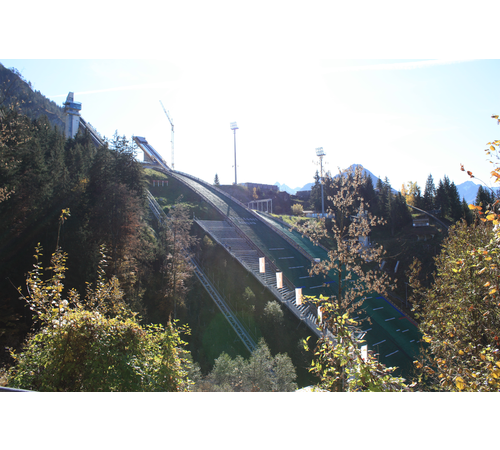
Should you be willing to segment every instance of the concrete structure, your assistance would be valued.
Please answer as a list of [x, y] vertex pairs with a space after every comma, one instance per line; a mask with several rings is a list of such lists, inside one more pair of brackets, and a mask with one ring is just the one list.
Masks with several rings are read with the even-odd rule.
[[137, 136], [133, 136], [133, 139], [141, 150], [143, 151], [144, 155], [144, 159], [143, 164], [159, 165], [161, 166], [162, 164], [169, 169], [166, 163], [163, 159], [161, 155], [150, 145], [144, 137]]
[[248, 208], [250, 209], [259, 211], [264, 212], [272, 213], [272, 199], [263, 199], [261, 200], [255, 200], [248, 203]]
[[74, 102], [74, 92], [69, 92], [65, 103], [64, 104], [64, 111], [66, 115], [65, 131], [65, 135], [67, 139], [74, 138], [78, 131], [80, 123], [80, 111], [82, 107], [80, 102]]
[[82, 108], [82, 103], [74, 101], [74, 96], [73, 92], [69, 92], [65, 103], [64, 104], [64, 111], [66, 115], [65, 132], [65, 136], [68, 140], [74, 138], [80, 129], [84, 133], [88, 131], [89, 132], [93, 143], [97, 148], [105, 144], [105, 142], [101, 136], [93, 126], [85, 121], [81, 116], [80, 112]]

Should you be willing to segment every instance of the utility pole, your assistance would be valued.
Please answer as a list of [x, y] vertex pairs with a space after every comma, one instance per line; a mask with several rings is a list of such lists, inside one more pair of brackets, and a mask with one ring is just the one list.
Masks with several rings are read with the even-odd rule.
[[174, 168], [174, 126], [173, 122], [168, 113], [165, 109], [160, 99], [160, 102], [165, 113], [171, 125], [171, 165], [172, 171]]
[[235, 183], [233, 184], [237, 185], [237, 172], [236, 153], [236, 131], [238, 128], [236, 121], [229, 124], [232, 131], [233, 129], [234, 135], [234, 155], [235, 179]]
[[323, 177], [323, 158], [326, 154], [321, 146], [320, 148], [316, 148], [316, 155], [320, 158], [321, 178], [320, 177], [321, 183], [321, 190], [322, 210], [322, 218], [324, 215], [324, 199], [323, 186], [324, 182]]

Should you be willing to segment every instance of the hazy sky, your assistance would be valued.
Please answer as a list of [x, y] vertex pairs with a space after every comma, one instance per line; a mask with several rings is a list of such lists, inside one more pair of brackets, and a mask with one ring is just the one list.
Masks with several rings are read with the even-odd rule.
[[[500, 113], [500, 59], [474, 60], [485, 55], [466, 46], [467, 31], [453, 37], [445, 27], [428, 28], [425, 13], [413, 10], [403, 26], [396, 20], [369, 21], [376, 11], [368, 2], [359, 14], [354, 6], [329, 11], [316, 2], [306, 8], [292, 2], [286, 10], [272, 3], [252, 3], [254, 7], [234, 7], [232, 2], [194, 3], [164, 9], [162, 18], [141, 9], [121, 27], [122, 12], [98, 32], [107, 37], [102, 42], [85, 24], [92, 16], [89, 11], [75, 21], [74, 31], [82, 26], [86, 33], [77, 46], [60, 38], [63, 50], [42, 52], [42, 59], [24, 46], [18, 54], [26, 59], [2, 59], [2, 65], [17, 68], [32, 85], [60, 105], [71, 90], [82, 105], [82, 116], [107, 138], [115, 134], [144, 136], [169, 164], [171, 160], [170, 125], [161, 106], [160, 99], [174, 121], [175, 168], [211, 182], [217, 173], [222, 184], [234, 183], [234, 145], [230, 122], [237, 121], [239, 128], [236, 135], [238, 182], [284, 183], [295, 189], [311, 181], [317, 168], [316, 147], [324, 147], [326, 168], [332, 171], [358, 163], [379, 177], [388, 177], [393, 187], [399, 190], [402, 183], [416, 180], [423, 189], [428, 174], [432, 174], [436, 183], [447, 174], [457, 185], [469, 178], [459, 170], [461, 163], [488, 182], [490, 168], [483, 153], [487, 142], [499, 138], [500, 128], [490, 115]], [[463, 21], [471, 12], [438, 10], [448, 20]], [[420, 52], [414, 42], [438, 35], [445, 40], [427, 43]], [[355, 19], [347, 27], [343, 22], [344, 15]], [[93, 52], [86, 51], [82, 43], [92, 45]], [[397, 9], [398, 2], [381, 2]], [[419, 59], [400, 59], [411, 56]]]

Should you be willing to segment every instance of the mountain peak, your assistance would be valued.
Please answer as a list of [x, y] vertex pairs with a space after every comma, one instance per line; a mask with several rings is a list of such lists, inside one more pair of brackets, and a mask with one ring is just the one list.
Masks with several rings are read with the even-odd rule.
[[[278, 188], [282, 191], [288, 192], [289, 194], [294, 195], [299, 191], [307, 191], [311, 190], [314, 185], [314, 182], [308, 183], [301, 187], [291, 188], [285, 184], [281, 184], [280, 182], [275, 182], [274, 185], [279, 187]], [[353, 164], [346, 170], [353, 170], [357, 167], [361, 168], [363, 175], [369, 175], [371, 178], [373, 186], [375, 187], [379, 178], [374, 175], [368, 170], [364, 168], [361, 164]]]

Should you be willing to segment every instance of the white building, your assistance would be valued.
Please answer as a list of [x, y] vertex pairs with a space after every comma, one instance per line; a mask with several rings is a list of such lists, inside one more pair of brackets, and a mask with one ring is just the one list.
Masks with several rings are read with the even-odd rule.
[[79, 128], [80, 120], [80, 111], [82, 107], [80, 102], [74, 102], [74, 93], [70, 91], [64, 104], [64, 111], [66, 115], [65, 133], [66, 139], [73, 138], [77, 133]]

